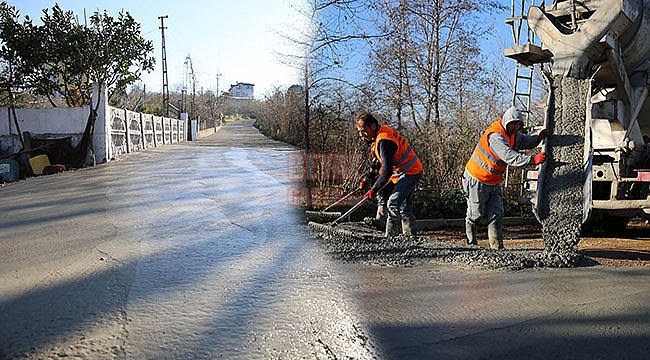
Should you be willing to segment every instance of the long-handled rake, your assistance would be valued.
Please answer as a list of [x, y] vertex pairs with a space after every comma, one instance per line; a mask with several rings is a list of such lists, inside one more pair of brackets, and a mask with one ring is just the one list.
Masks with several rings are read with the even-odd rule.
[[[362, 206], [365, 202], [369, 200], [368, 198], [364, 196], [361, 200], [346, 212], [331, 223], [332, 226], [336, 226], [342, 220], [349, 216], [355, 211]], [[390, 182], [390, 180], [380, 188], [378, 192], [379, 192], [385, 188]]]
[[327, 221], [341, 216], [341, 212], [328, 212], [328, 210], [342, 203], [354, 195], [358, 193], [361, 189], [357, 188], [340, 199], [323, 209], [319, 211], [314, 211], [306, 210], [305, 214], [308, 220], [321, 222], [322, 221], [326, 222]]

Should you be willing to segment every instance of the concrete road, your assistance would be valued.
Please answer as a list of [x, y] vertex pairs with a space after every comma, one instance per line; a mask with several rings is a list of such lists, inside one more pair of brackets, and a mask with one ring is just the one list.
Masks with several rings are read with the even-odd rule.
[[599, 266], [575, 269], [539, 269], [516, 272], [470, 269], [452, 265], [422, 264], [408, 269], [343, 263], [330, 259], [302, 223], [300, 213], [286, 197], [292, 184], [287, 178], [287, 164], [292, 148], [264, 139], [247, 120], [230, 124], [208, 139], [149, 150], [94, 168], [35, 178], [0, 187], [0, 358], [177, 359], [342, 359], [579, 359], [646, 358], [650, 347], [650, 270], [646, 268], [615, 268]]
[[296, 208], [288, 204], [287, 158], [293, 149], [262, 137], [248, 120], [228, 125], [211, 139], [149, 150], [94, 168], [29, 179], [0, 188], [0, 358], [63, 358], [194, 359], [231, 358], [254, 359], [306, 357], [326, 358], [333, 354], [358, 354], [362, 359], [373, 356], [361, 329], [341, 271], [325, 257], [305, 231]]

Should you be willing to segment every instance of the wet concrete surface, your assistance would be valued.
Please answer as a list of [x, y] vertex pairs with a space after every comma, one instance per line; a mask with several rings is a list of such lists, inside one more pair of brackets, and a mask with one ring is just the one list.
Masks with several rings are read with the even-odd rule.
[[384, 260], [396, 255], [370, 249], [365, 260], [335, 256], [330, 247], [305, 224], [301, 211], [288, 203], [287, 156], [293, 149], [260, 136], [248, 120], [230, 124], [206, 140], [147, 150], [95, 168], [40, 177], [0, 187], [0, 358], [15, 358], [238, 359], [547, 359], [644, 358], [650, 349], [650, 289], [650, 269], [639, 267], [610, 267], [598, 265], [573, 268], [497, 268], [470, 266], [461, 262], [439, 262], [423, 257], [403, 264]]

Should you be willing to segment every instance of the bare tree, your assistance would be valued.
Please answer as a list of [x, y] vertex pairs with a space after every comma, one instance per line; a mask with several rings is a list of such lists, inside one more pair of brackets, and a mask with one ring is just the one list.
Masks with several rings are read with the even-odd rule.
[[303, 111], [303, 97], [304, 95], [302, 86], [295, 85], [284, 91], [277, 87], [271, 94], [267, 95], [265, 99], [258, 107], [255, 113], [257, 120], [257, 126], [268, 136], [298, 146], [304, 141], [303, 129], [301, 125], [304, 118]]
[[405, 118], [419, 130], [431, 124], [439, 125], [450, 118], [443, 113], [448, 98], [475, 90], [470, 88], [477, 79], [476, 75], [485, 70], [480, 60], [479, 36], [489, 30], [478, 19], [479, 15], [503, 9], [498, 3], [460, 0], [445, 1], [415, 0], [386, 0], [376, 2], [374, 16], [379, 32], [391, 34], [391, 36], [380, 38], [372, 44], [374, 51], [370, 64], [378, 83], [384, 86], [388, 99], [387, 103], [394, 107], [398, 124], [402, 123]]

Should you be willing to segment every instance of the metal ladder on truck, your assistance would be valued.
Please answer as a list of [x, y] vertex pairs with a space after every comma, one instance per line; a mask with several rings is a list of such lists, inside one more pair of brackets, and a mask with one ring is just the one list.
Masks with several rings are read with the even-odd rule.
[[[534, 68], [535, 64], [540, 64], [549, 61], [551, 54], [546, 50], [542, 50], [538, 40], [535, 36], [533, 31], [528, 26], [526, 0], [512, 0], [510, 17], [504, 21], [510, 26], [513, 38], [513, 46], [504, 50], [504, 55], [516, 61], [515, 73], [513, 87], [512, 105], [520, 109], [522, 112], [525, 128], [530, 129], [534, 128], [534, 124], [531, 124], [531, 105], [533, 86]], [[504, 185], [506, 189], [510, 186], [519, 186], [519, 195], [520, 197], [524, 194], [525, 171], [520, 171], [519, 182], [513, 184], [511, 178], [512, 176], [509, 166], [506, 171]], [[535, 5], [534, 0], [529, 0], [529, 6]]]

